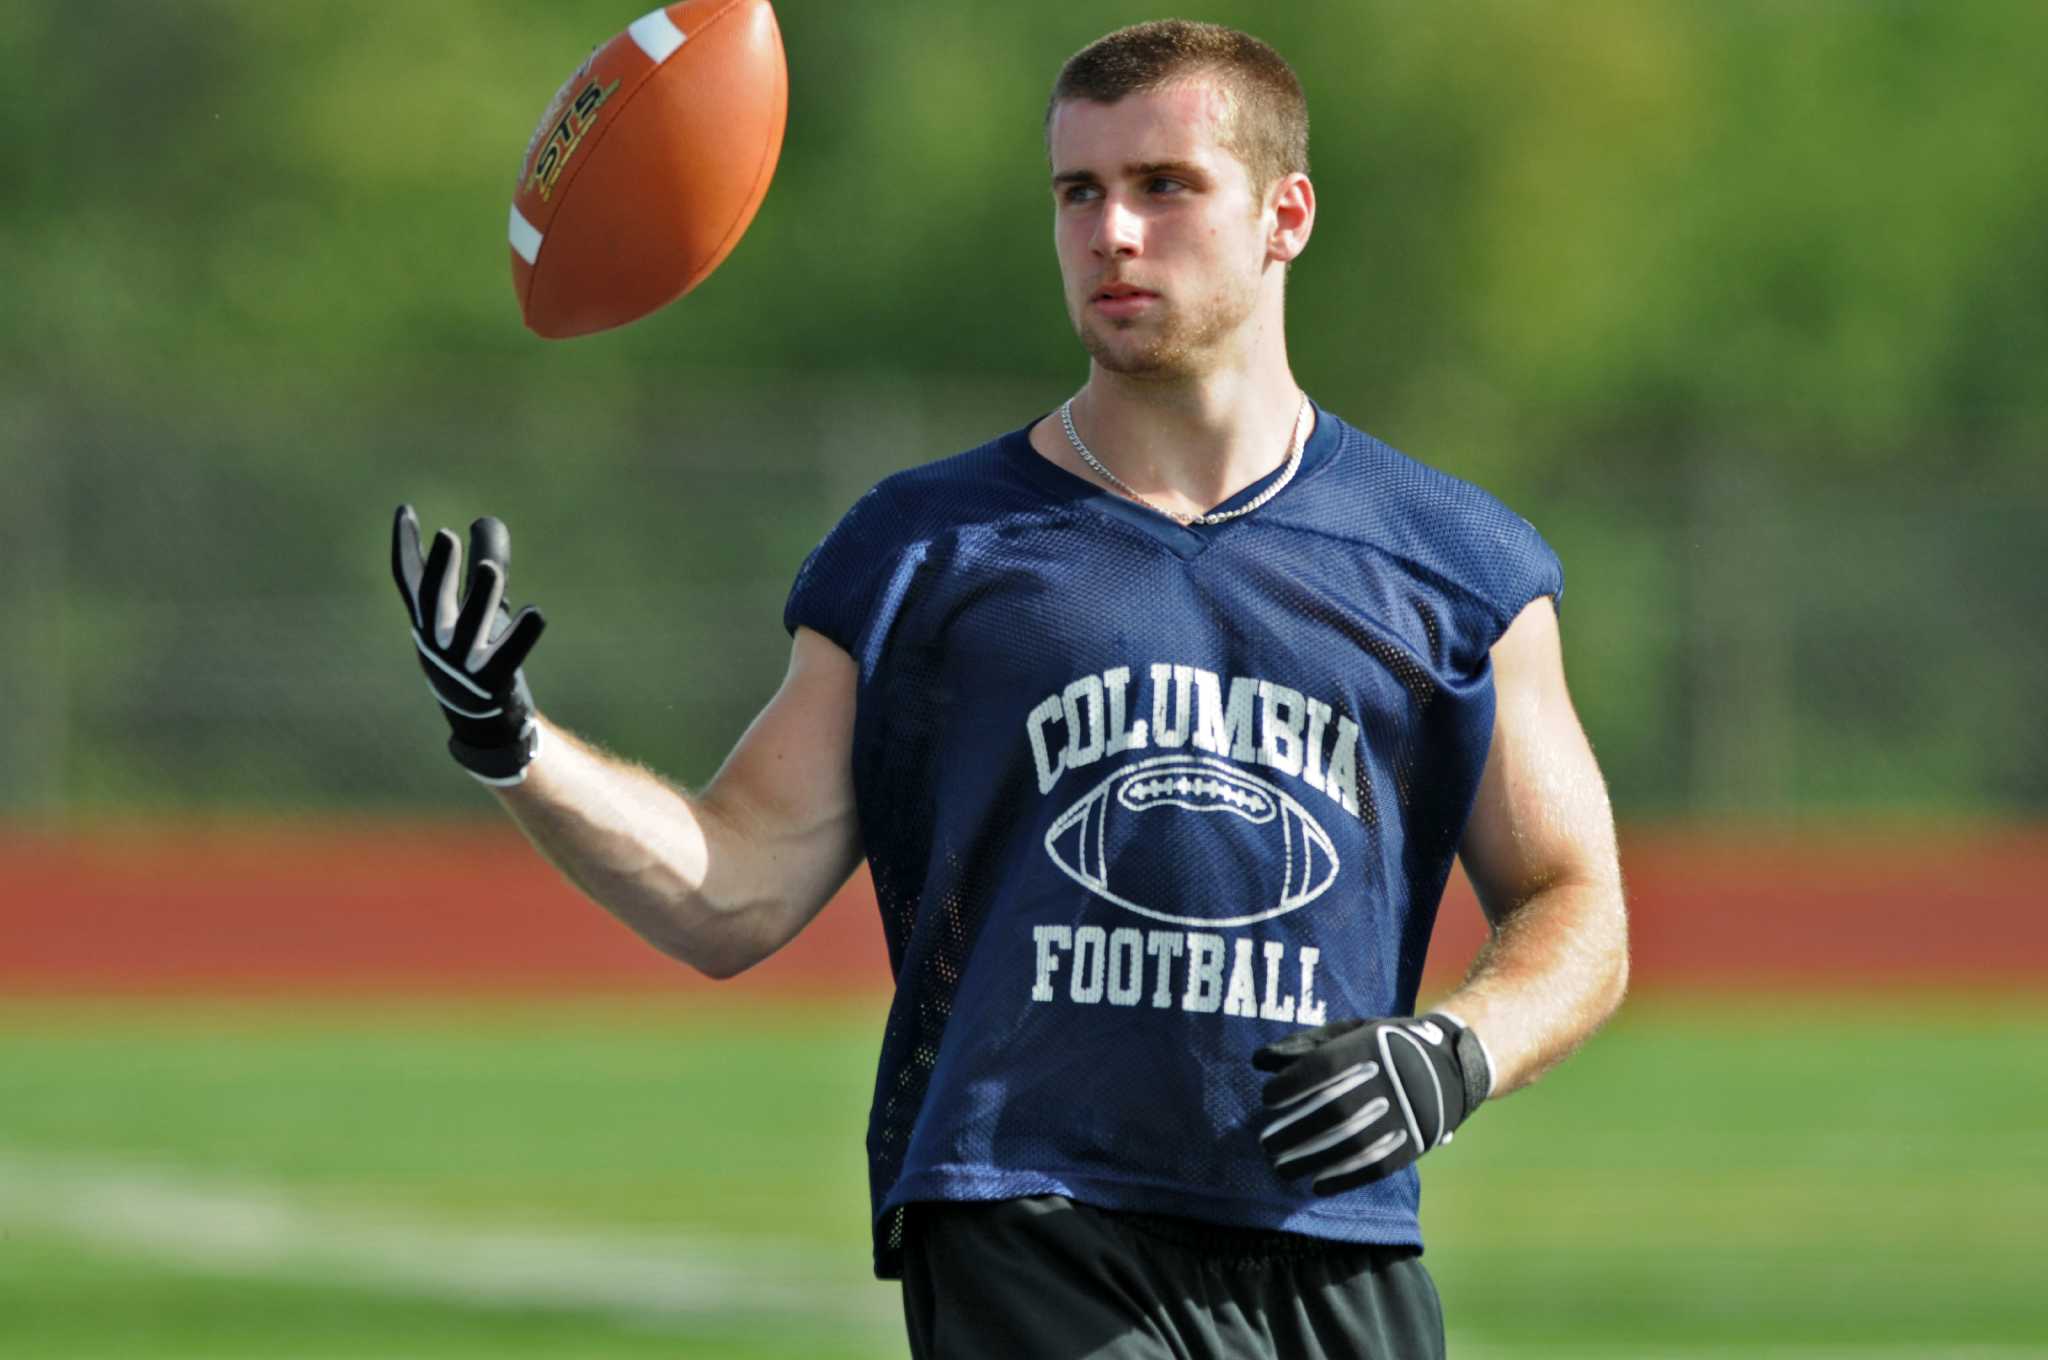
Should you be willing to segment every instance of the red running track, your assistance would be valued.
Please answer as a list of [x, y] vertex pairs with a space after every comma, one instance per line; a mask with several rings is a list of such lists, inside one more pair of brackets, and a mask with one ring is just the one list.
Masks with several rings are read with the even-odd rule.
[[[607, 993], [620, 991], [865, 993], [888, 986], [887, 964], [865, 874], [858, 876], [794, 944], [736, 981], [716, 984], [659, 955], [571, 889], [508, 825], [463, 822], [428, 828], [357, 822], [103, 829], [89, 833], [0, 830], [0, 993], [81, 994]], [[1632, 911], [1634, 987], [2048, 989], [2048, 828], [1759, 834], [1642, 828], [1623, 835], [1623, 860]], [[1431, 986], [1452, 983], [1485, 936], [1481, 915], [1460, 875], [1447, 896], [1431, 958]]]

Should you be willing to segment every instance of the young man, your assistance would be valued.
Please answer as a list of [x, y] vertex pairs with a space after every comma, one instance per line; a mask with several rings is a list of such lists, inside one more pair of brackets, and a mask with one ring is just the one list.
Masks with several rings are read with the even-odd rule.
[[[1439, 1355], [1444, 1342], [1436, 1295], [1420, 1260], [1415, 1163], [1485, 1100], [1524, 1085], [1579, 1044], [1619, 1003], [1627, 966], [1615, 839], [1603, 784], [1566, 692], [1558, 639], [1559, 564], [1537, 531], [1485, 493], [1405, 457], [1313, 405], [1290, 375], [1282, 322], [1287, 267], [1307, 246], [1316, 217], [1300, 86], [1272, 50], [1231, 30], [1172, 21], [1112, 33], [1066, 64], [1047, 112], [1055, 243], [1071, 317], [1092, 359], [1087, 384], [1058, 412], [973, 451], [891, 477], [856, 504], [799, 573], [785, 615], [795, 639], [788, 677], [708, 787], [693, 795], [591, 750], [534, 713], [517, 668], [541, 629], [534, 611], [503, 619], [504, 528], [478, 521], [466, 603], [456, 597], [457, 540], [443, 529], [424, 563], [410, 509], [400, 510], [393, 561], [426, 669], [456, 730], [450, 747], [570, 879], [658, 947], [718, 978], [739, 972], [795, 936], [866, 854], [899, 988], [884, 1039], [869, 1136], [878, 1275], [902, 1278], [912, 1347], [920, 1355]], [[1413, 1015], [1423, 954], [1453, 857], [1461, 855], [1495, 929], [1465, 984], [1429, 1015]]]

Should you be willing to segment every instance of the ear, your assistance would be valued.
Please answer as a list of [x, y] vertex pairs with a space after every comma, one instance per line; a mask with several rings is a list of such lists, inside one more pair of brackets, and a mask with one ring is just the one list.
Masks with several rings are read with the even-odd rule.
[[1315, 218], [1315, 196], [1312, 183], [1304, 172], [1293, 172], [1280, 178], [1269, 193], [1269, 208], [1273, 215], [1273, 226], [1268, 238], [1268, 258], [1283, 264], [1290, 263], [1304, 251], [1311, 235]]

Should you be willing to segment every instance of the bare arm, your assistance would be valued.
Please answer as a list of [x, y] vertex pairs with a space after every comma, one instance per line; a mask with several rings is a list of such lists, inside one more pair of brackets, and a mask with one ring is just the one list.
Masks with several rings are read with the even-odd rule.
[[844, 882], [861, 857], [852, 783], [851, 752], [856, 670], [853, 660], [822, 634], [799, 629], [785, 680], [705, 789], [692, 796], [648, 771], [594, 750], [542, 719], [543, 755], [530, 766], [523, 783], [495, 790], [504, 806], [538, 848], [581, 890], [658, 948], [714, 977], [727, 978], [758, 962], [795, 936]]
[[1461, 987], [1436, 1008], [1462, 1018], [1482, 1039], [1494, 1064], [1494, 1095], [1526, 1085], [1572, 1052], [1612, 1014], [1624, 994], [1628, 971], [1626, 918], [1614, 826], [1605, 785], [1566, 689], [1555, 604], [1545, 596], [1528, 605], [1492, 650], [1497, 700], [1495, 728], [1482, 781], [1461, 847], [1461, 860], [1494, 929]]

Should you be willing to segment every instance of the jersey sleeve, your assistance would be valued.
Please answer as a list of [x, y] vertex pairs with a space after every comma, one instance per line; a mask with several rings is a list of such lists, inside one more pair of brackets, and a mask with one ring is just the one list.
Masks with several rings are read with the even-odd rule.
[[1434, 512], [1420, 519], [1414, 547], [1417, 559], [1457, 585], [1457, 599], [1449, 603], [1450, 653], [1468, 667], [1484, 666], [1491, 650], [1525, 608], [1545, 594], [1561, 603], [1565, 579], [1559, 556], [1534, 525], [1485, 489], [1431, 469], [1428, 501]]
[[1501, 615], [1499, 631], [1503, 634], [1525, 607], [1539, 597], [1550, 596], [1561, 614], [1565, 578], [1560, 558], [1545, 538], [1530, 522], [1502, 506], [1502, 521], [1496, 531], [1501, 550], [1498, 579], [1494, 582], [1494, 598]]
[[887, 486], [877, 486], [860, 498], [807, 557], [797, 573], [785, 605], [783, 626], [793, 635], [799, 627], [807, 627], [827, 637], [851, 655], [860, 656], [881, 597], [903, 553], [900, 521], [891, 509]]

